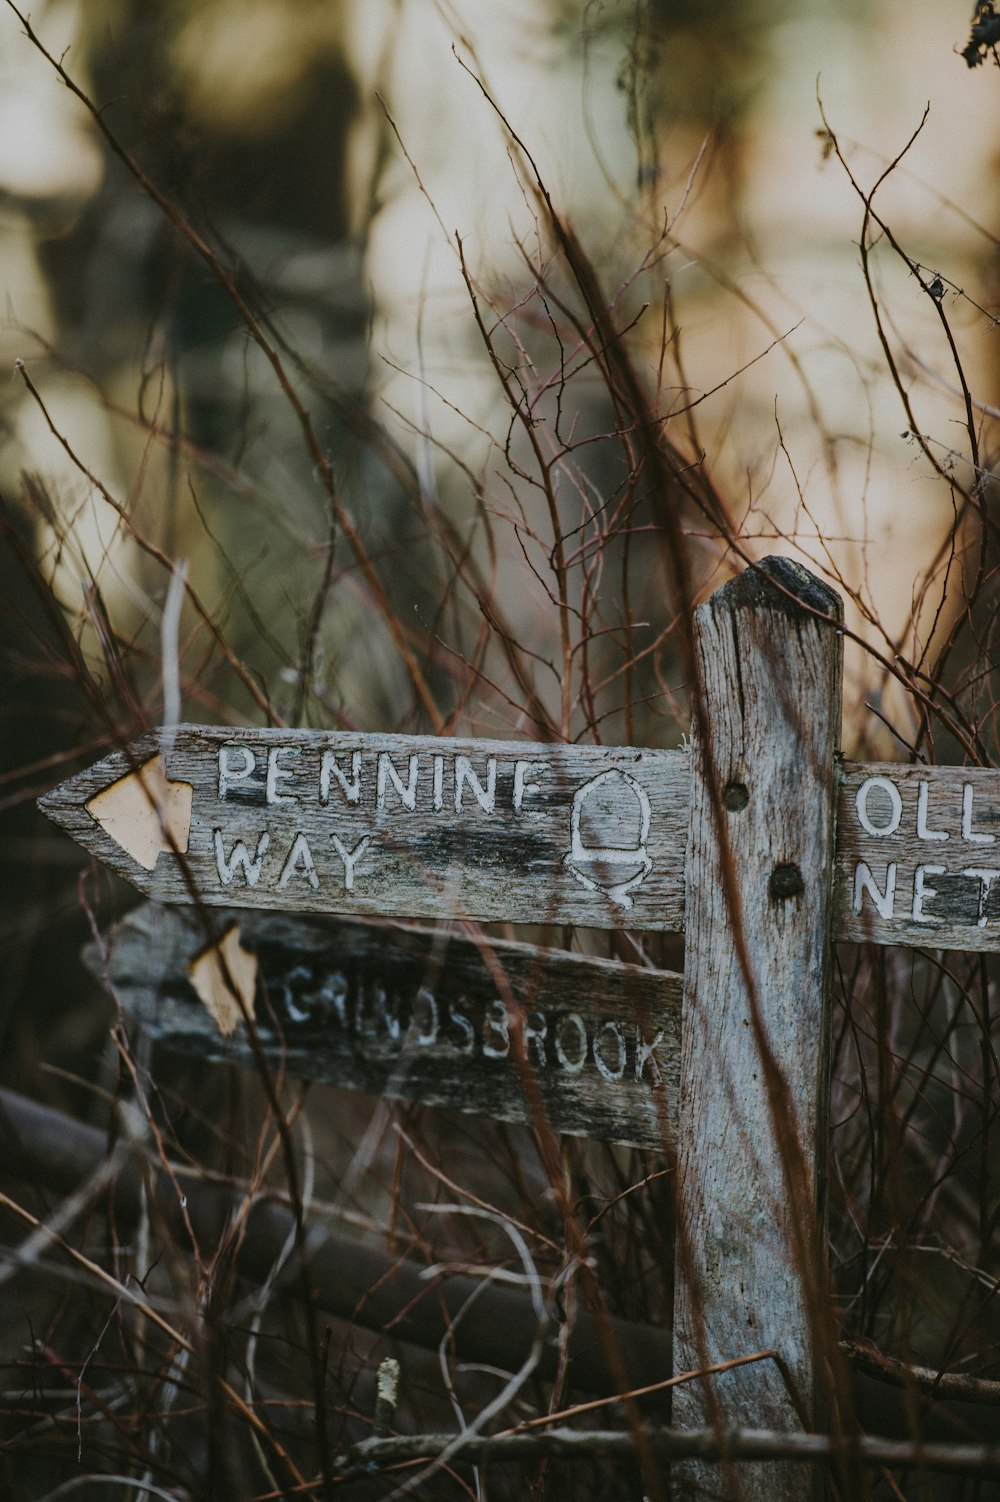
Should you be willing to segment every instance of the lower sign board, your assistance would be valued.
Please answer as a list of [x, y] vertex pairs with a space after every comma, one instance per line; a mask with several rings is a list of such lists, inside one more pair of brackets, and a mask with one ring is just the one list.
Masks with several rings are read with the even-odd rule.
[[499, 940], [472, 941], [438, 932], [346, 920], [322, 921], [240, 911], [213, 912], [214, 942], [206, 945], [206, 914], [183, 908], [167, 910], [149, 902], [110, 931], [106, 956], [88, 949], [88, 964], [154, 1040], [205, 1060], [254, 1064], [244, 1011], [249, 1013], [263, 1054], [273, 1070], [380, 1095], [515, 1122], [533, 1121], [540, 1112], [558, 1132], [659, 1149], [676, 1139], [682, 977], [665, 972]]

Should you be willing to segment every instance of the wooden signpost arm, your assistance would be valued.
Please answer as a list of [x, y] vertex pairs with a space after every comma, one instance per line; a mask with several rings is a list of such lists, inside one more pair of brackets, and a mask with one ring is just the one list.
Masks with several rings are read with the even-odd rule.
[[[802, 1409], [797, 1413], [779, 1364], [768, 1359], [677, 1390], [673, 1422], [693, 1428], [710, 1423], [796, 1429], [811, 1421], [814, 1404], [814, 1318], [824, 1284], [825, 1246], [820, 1200], [828, 1089], [830, 932], [836, 769], [841, 703], [840, 598], [799, 565], [776, 557], [722, 588], [696, 613], [695, 644], [703, 692], [695, 729], [686, 884], [686, 958], [682, 1022], [674, 1368], [677, 1373], [768, 1348], [778, 1351]], [[811, 1483], [801, 1470], [777, 1464], [740, 1467], [738, 1477], [695, 1461], [676, 1470], [677, 1496], [696, 1491], [772, 1501], [809, 1497]]]
[[[205, 915], [192, 908], [166, 908], [143, 903], [84, 954], [88, 965], [150, 1039], [191, 1056], [254, 1067], [261, 1056], [275, 1072], [511, 1122], [530, 1122], [540, 1106], [553, 1130], [658, 1150], [676, 1137], [681, 987], [680, 975], [509, 941], [465, 938], [443, 932], [342, 919], [315, 920], [268, 912], [212, 909], [222, 942], [206, 946]], [[244, 981], [241, 1008], [230, 994], [229, 983]], [[534, 1102], [524, 1089], [524, 1063], [535, 1083]], [[527, 1060], [515, 1055], [519, 1017]], [[253, 1018], [254, 1044], [242, 1018]]]

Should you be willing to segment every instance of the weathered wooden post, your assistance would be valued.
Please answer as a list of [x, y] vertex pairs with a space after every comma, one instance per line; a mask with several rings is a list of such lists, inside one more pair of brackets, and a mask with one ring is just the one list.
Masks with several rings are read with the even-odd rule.
[[[811, 1320], [824, 1280], [822, 1185], [828, 1089], [830, 932], [833, 882], [836, 755], [839, 743], [842, 659], [840, 599], [805, 569], [786, 559], [771, 557], [721, 589], [696, 614], [695, 643], [701, 691], [694, 742], [686, 880], [686, 960], [683, 998], [678, 1179], [679, 1224], [674, 1337], [674, 1374], [767, 1349], [780, 1352], [810, 1423], [815, 1395]], [[677, 1389], [673, 1422], [690, 1428], [710, 1423], [786, 1429], [803, 1427], [777, 1363], [769, 1358]], [[810, 1497], [814, 1481], [803, 1468], [770, 1464], [740, 1467], [733, 1495], [752, 1500]], [[675, 1469], [677, 1495], [702, 1487], [712, 1494], [728, 1494], [721, 1468], [686, 1462]]]

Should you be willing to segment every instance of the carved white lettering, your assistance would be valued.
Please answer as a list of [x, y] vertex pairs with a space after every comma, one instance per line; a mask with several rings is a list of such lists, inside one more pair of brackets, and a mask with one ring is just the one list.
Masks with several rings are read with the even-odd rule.
[[348, 1025], [347, 1008], [347, 1002], [349, 994], [349, 987], [347, 979], [342, 972], [335, 971], [326, 980], [318, 993], [321, 1000], [333, 1008], [342, 1027], [346, 1029]]
[[352, 850], [348, 849], [341, 841], [336, 834], [331, 833], [330, 838], [344, 865], [345, 876], [344, 885], [346, 890], [352, 890], [354, 886], [355, 870], [357, 862], [370, 844], [370, 837], [364, 836]]
[[[439, 1030], [439, 1012], [436, 999], [431, 991], [426, 987], [421, 987], [417, 993], [410, 1024], [410, 1032], [415, 1034], [418, 1046], [425, 1047], [435, 1045]], [[419, 1017], [422, 1010], [423, 1018]]]
[[884, 892], [879, 889], [871, 870], [866, 862], [859, 862], [856, 868], [854, 879], [853, 909], [856, 914], [861, 914], [863, 903], [863, 893], [867, 891], [881, 917], [885, 919], [892, 919], [894, 912], [894, 901], [897, 872], [897, 863], [889, 863], [887, 867]]
[[[453, 1038], [449, 1038], [449, 1042], [456, 1051], [465, 1055], [471, 1055], [475, 1048], [475, 1031], [472, 1022], [453, 1004], [449, 1009], [452, 1022], [459, 1030], [462, 1035], [462, 1041], [458, 1042]], [[464, 997], [459, 999], [464, 1001]]]
[[328, 750], [322, 753], [319, 790], [320, 802], [324, 805], [329, 804], [331, 789], [331, 777], [335, 777], [346, 800], [350, 803], [359, 804], [361, 796], [361, 751], [354, 751], [351, 756], [351, 775], [349, 779], [339, 764], [336, 752]]
[[221, 829], [215, 829], [214, 834], [214, 846], [219, 879], [225, 887], [230, 885], [238, 871], [242, 870], [245, 884], [250, 887], [255, 887], [259, 881], [264, 857], [270, 845], [270, 835], [266, 830], [260, 835], [252, 859], [245, 843], [241, 840], [236, 841], [231, 856], [226, 856]]
[[398, 1002], [391, 1006], [388, 994], [382, 985], [375, 985], [375, 997], [376, 1011], [385, 1032], [391, 1041], [398, 1041], [401, 1031]]
[[376, 980], [370, 987], [370, 1003], [366, 1007], [364, 986], [358, 987], [355, 1015], [355, 1031], [358, 1036], [372, 1040], [386, 1036], [392, 1041], [399, 1041], [401, 1026], [398, 1014], [398, 1004], [390, 1006], [390, 998], [384, 986]]
[[650, 1043], [642, 1037], [641, 1029], [637, 1025], [635, 1033], [635, 1053], [634, 1076], [637, 1081], [641, 1080], [648, 1064], [653, 1085], [659, 1085], [661, 1081], [661, 1073], [655, 1051], [664, 1039], [664, 1030], [658, 1030]]
[[542, 1068], [546, 1067], [546, 1059], [544, 1043], [548, 1031], [546, 1019], [541, 1012], [531, 1012], [525, 1017], [524, 1031], [525, 1049], [530, 1059], [533, 1046], [535, 1054], [537, 1067]]
[[992, 868], [966, 868], [960, 873], [964, 876], [978, 879], [980, 883], [977, 924], [978, 928], [984, 928], [987, 923], [987, 915], [986, 910], [988, 897], [993, 884], [996, 880], [1000, 879], [1000, 869]]
[[[482, 1039], [482, 1052], [486, 1058], [504, 1058], [510, 1053], [509, 1021], [504, 1001], [495, 998], [485, 1012]], [[489, 1040], [494, 1033], [500, 1040], [499, 1046]]]
[[[220, 800], [225, 800], [232, 785], [242, 782], [250, 777], [256, 767], [256, 759], [253, 753], [248, 747], [241, 745], [225, 745], [219, 748], [218, 759], [218, 795]], [[242, 763], [238, 768], [232, 761], [233, 756], [240, 756]]]
[[935, 923], [942, 921], [938, 916], [926, 914], [924, 904], [938, 894], [938, 890], [927, 884], [925, 877], [946, 874], [946, 866], [926, 864], [917, 867], [914, 876], [914, 891], [912, 909], [912, 918], [914, 922]]
[[[878, 837], [887, 836], [895, 832], [899, 825], [902, 813], [902, 800], [898, 789], [888, 777], [876, 776], [865, 780], [859, 788], [856, 797], [856, 808], [859, 820], [863, 828], [868, 834]], [[868, 801], [870, 794], [877, 790], [884, 794], [889, 800], [890, 812], [887, 821], [878, 825], [873, 822], [868, 809]]]
[[411, 811], [415, 809], [416, 799], [416, 787], [418, 772], [418, 757], [415, 753], [408, 758], [408, 782], [404, 784], [389, 754], [384, 752], [379, 754], [378, 762], [376, 802], [378, 809], [385, 808], [388, 784], [392, 783], [404, 807]]
[[[363, 984], [358, 984], [357, 989], [356, 1002], [354, 1016], [354, 1032], [359, 1038], [373, 1039], [377, 1037], [377, 1030], [374, 1017], [369, 1015], [365, 1003], [365, 989]], [[376, 993], [379, 988], [375, 986]]]
[[918, 838], [929, 841], [945, 841], [949, 839], [949, 835], [947, 831], [929, 828], [927, 821], [928, 815], [927, 807], [928, 803], [929, 783], [923, 781], [918, 784], [918, 802], [916, 831]]
[[296, 836], [279, 878], [278, 885], [279, 889], [285, 888], [292, 877], [296, 875], [302, 875], [314, 890], [318, 889], [320, 884], [311, 850], [304, 832], [299, 831]]
[[303, 996], [304, 1006], [296, 1002], [293, 987], [296, 982], [309, 982], [312, 978], [311, 972], [303, 966], [295, 966], [280, 984], [284, 1000], [284, 1009], [289, 1021], [300, 1024], [309, 1020], [312, 1014], [311, 997]]
[[[622, 1028], [617, 1021], [605, 1020], [595, 1035], [593, 1046], [593, 1055], [595, 1064], [600, 1074], [609, 1082], [616, 1082], [622, 1079], [626, 1066], [626, 1039]], [[606, 1057], [608, 1037], [613, 1040], [615, 1063], [610, 1063]]]
[[555, 1046], [557, 1057], [563, 1068], [572, 1073], [580, 1072], [585, 1066], [588, 1050], [587, 1032], [582, 1017], [576, 1013], [569, 1013], [560, 1017], [555, 1032]]
[[[540, 784], [536, 781], [528, 781], [528, 773], [532, 772], [538, 775], [549, 770], [549, 764], [543, 761], [518, 760], [514, 763], [513, 806], [515, 813], [522, 814], [524, 799], [540, 791]], [[542, 817], [540, 813], [528, 811], [524, 816], [533, 818]]]
[[494, 812], [496, 800], [497, 762], [495, 757], [487, 757], [487, 780], [484, 788], [473, 768], [469, 758], [460, 755], [455, 758], [455, 782], [454, 805], [456, 812], [461, 812], [463, 805], [463, 786], [468, 786], [480, 808], [486, 813], [490, 814]]
[[973, 808], [973, 787], [972, 783], [965, 783], [963, 788], [962, 839], [967, 842], [978, 844], [992, 844], [996, 842], [996, 835], [991, 833], [975, 833], [972, 828]]
[[443, 808], [443, 777], [444, 757], [436, 754], [433, 759], [433, 804], [434, 810], [440, 812]]
[[278, 747], [271, 748], [268, 754], [266, 780], [266, 801], [269, 805], [288, 804], [295, 802], [298, 795], [278, 792], [278, 782], [288, 781], [295, 775], [294, 770], [280, 766], [279, 760], [281, 756], [301, 757], [301, 747]]

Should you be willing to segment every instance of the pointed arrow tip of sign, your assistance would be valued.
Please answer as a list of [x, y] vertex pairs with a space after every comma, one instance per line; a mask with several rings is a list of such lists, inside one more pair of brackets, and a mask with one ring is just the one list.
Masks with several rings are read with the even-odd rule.
[[85, 809], [99, 826], [139, 865], [148, 871], [153, 871], [161, 851], [186, 852], [188, 848], [194, 787], [189, 783], [168, 779], [164, 755], [159, 752], [136, 770], [120, 778], [87, 801]]
[[57, 801], [55, 795], [59, 789], [55, 788], [40, 796], [36, 800], [36, 806], [39, 811], [58, 822]]

